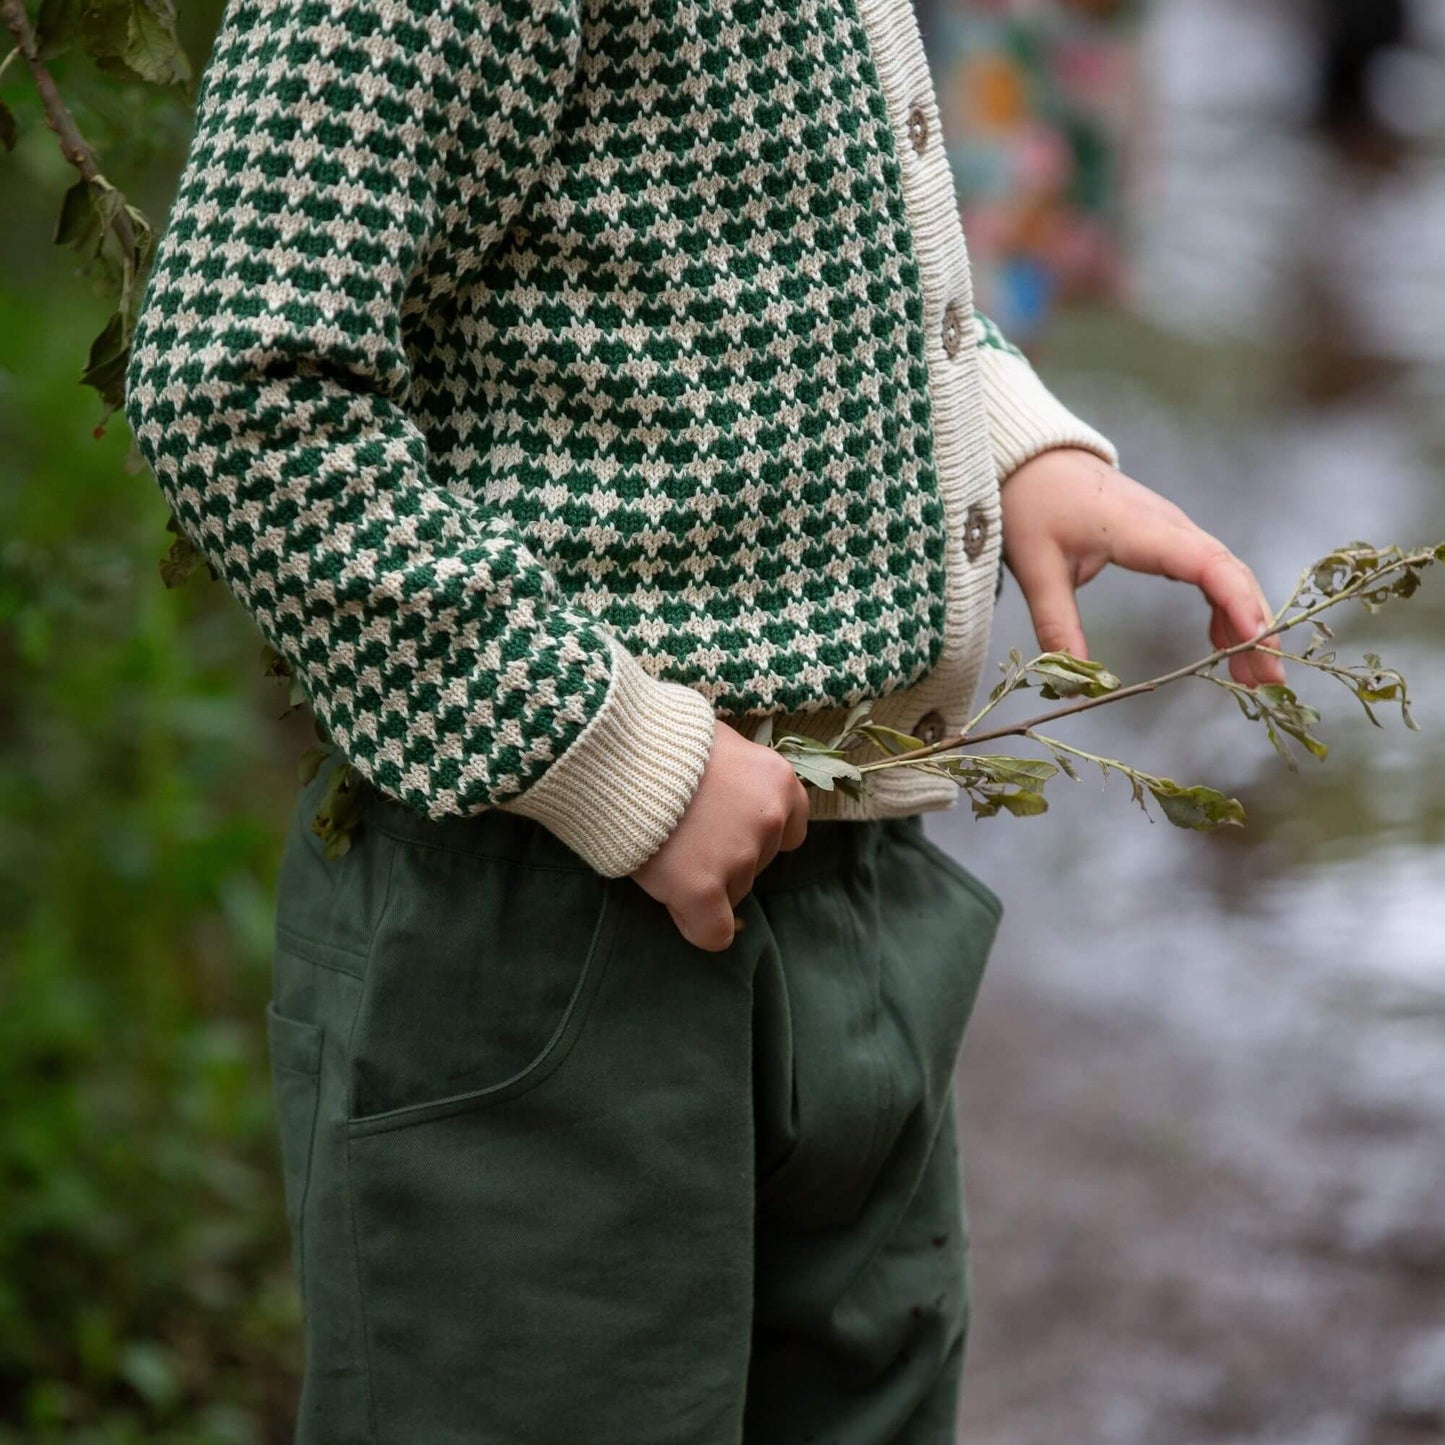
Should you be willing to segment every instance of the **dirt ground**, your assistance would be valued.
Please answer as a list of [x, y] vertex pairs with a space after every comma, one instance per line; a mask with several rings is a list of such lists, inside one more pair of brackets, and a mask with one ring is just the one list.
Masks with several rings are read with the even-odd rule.
[[[1440, 664], [1445, 587], [1403, 613], [1348, 621], [1343, 651], [1378, 650], [1408, 674], [1423, 732], [1375, 731], [1339, 689], [1303, 693], [1324, 708], [1329, 760], [1291, 776], [1221, 697], [1175, 691], [1095, 713], [1068, 738], [1100, 753], [1241, 795], [1249, 826], [1209, 839], [1143, 821], [1120, 785], [1052, 783], [1047, 817], [973, 823], [964, 807], [931, 817], [929, 833], [1004, 897], [1004, 921], [965, 1046], [958, 1080], [976, 1295], [959, 1440], [978, 1445], [1445, 1445], [1445, 671]], [[1119, 444], [1126, 471], [1169, 497], [1252, 564], [1272, 598], [1286, 594], [1301, 566], [1351, 537], [1405, 542], [1443, 537], [1445, 126], [1420, 141], [1407, 164], [1364, 184], [1300, 129], [1307, 7], [1254, 0], [1159, 0], [1141, 64], [1159, 83], [1134, 219], [1139, 309], [1153, 324], [1043, 359], [1049, 383]], [[1193, 590], [1110, 571], [1079, 598], [1093, 654], [1133, 681], [1201, 655], [1205, 617]], [[1011, 582], [994, 625], [993, 657], [1033, 645], [1027, 615]], [[1445, 56], [1445, 3], [1419, 0], [1417, 20]], [[1273, 346], [1250, 372], [1228, 348]], [[1164, 330], [1191, 337], [1192, 351], [1159, 342]]]
[[[1261, 1059], [1257, 1071], [1259, 1111], [1244, 1131], [1221, 1119], [1220, 1058], [1141, 1016], [1048, 996], [998, 958], [965, 1050], [960, 1085], [975, 1275], [975, 1310], [959, 1439], [970, 1445], [1244, 1445], [1406, 1445], [1445, 1440], [1445, 1168], [1440, 1117], [1354, 1103], [1332, 1091], [1329, 1056]], [[1317, 1102], [1296, 1119], [1273, 1107], [1268, 1072], [1281, 1070], [1320, 1090]], [[1270, 1115], [1280, 1130], [1270, 1153]]]

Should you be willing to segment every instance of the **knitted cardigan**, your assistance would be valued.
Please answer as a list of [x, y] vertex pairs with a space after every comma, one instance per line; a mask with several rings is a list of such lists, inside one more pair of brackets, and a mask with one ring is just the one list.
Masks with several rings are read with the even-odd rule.
[[[142, 299], [126, 379], [125, 416], [179, 522], [299, 678], [319, 720], [362, 774], [384, 793], [432, 818], [502, 807], [541, 821], [607, 877], [634, 871], [672, 831], [700, 780], [718, 718], [826, 737], [866, 697], [879, 721], [933, 740], [964, 724], [988, 640], [1000, 546], [999, 483], [1040, 450], [1073, 444], [1117, 463], [1112, 445], [1053, 398], [1026, 361], [973, 306], [968, 263], [931, 77], [909, 0], [229, 0], [198, 93], [196, 128]], [[913, 770], [890, 770], [861, 801], [815, 792], [812, 817], [861, 818], [949, 806], [957, 785]]]

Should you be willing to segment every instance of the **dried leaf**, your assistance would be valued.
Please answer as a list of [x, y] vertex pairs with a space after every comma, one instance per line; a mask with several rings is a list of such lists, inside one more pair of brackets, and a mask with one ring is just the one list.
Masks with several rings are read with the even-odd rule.
[[952, 762], [955, 757], [996, 783], [1003, 785], [1033, 786], [1044, 782], [1056, 776], [1059, 770], [1056, 764], [1043, 760], [994, 755], [939, 755]]
[[859, 730], [879, 747], [881, 751], [893, 756], [923, 748], [929, 746], [922, 739], [879, 723], [865, 723]]
[[80, 247], [92, 241], [99, 234], [99, 222], [92, 196], [89, 182], [82, 178], [74, 182], [65, 192], [52, 240], [55, 245], [71, 245]]
[[1054, 748], [1050, 746], [1049, 751], [1061, 770], [1071, 779], [1076, 782], [1081, 781], [1080, 776], [1068, 754]]
[[169, 589], [181, 586], [192, 576], [200, 560], [200, 553], [188, 536], [181, 533], [158, 563], [160, 573], [164, 586]]
[[166, 0], [132, 0], [127, 25], [127, 39], [122, 58], [132, 71], [151, 83], [163, 86], [182, 83], [191, 77], [191, 65], [178, 39], [175, 7]]
[[1057, 651], [1043, 654], [1030, 663], [1028, 671], [1042, 677], [1041, 694], [1046, 699], [1066, 699], [1078, 697], [1100, 697], [1119, 689], [1122, 683], [1098, 661], [1079, 659], [1066, 652]]
[[338, 859], [350, 850], [352, 833], [361, 821], [361, 781], [350, 761], [343, 761], [331, 774], [324, 794], [312, 819], [311, 830], [323, 840], [325, 857]]
[[843, 759], [824, 752], [807, 751], [786, 754], [799, 778], [825, 791], [832, 791], [839, 780], [850, 780], [861, 784], [863, 776], [857, 766]]
[[124, 318], [118, 309], [110, 317], [105, 328], [92, 342], [85, 369], [79, 383], [93, 388], [108, 405], [120, 406], [124, 399], [124, 384], [128, 351], [126, 343]]
[[1015, 816], [1023, 817], [1040, 815], [1048, 810], [1048, 802], [1042, 794], [1030, 791], [1020, 791], [1001, 795], [999, 801], [1003, 808]]
[[1048, 810], [1047, 800], [1038, 792], [1014, 792], [978, 795], [972, 797], [972, 811], [976, 817], [995, 817], [1002, 809], [1018, 817], [1037, 816]]
[[854, 706], [847, 715], [840, 733], [840, 738], [845, 737], [850, 733], [865, 719], [871, 714], [873, 703], [872, 699], [865, 699]]
[[1242, 826], [1245, 820], [1245, 812], [1240, 802], [1208, 787], [1201, 786], [1185, 787], [1165, 777], [1147, 782], [1149, 791], [1159, 804], [1167, 819], [1176, 827], [1204, 831], [1224, 826]]

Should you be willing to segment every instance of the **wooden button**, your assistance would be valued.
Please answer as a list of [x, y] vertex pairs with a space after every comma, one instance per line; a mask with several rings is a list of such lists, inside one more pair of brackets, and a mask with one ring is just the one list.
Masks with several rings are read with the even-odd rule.
[[945, 735], [946, 722], [942, 714], [935, 710], [927, 713], [920, 718], [912, 731], [913, 735], [925, 744], [930, 745], [940, 741]]
[[974, 560], [981, 554], [987, 542], [989, 523], [988, 515], [983, 508], [975, 505], [968, 508], [964, 522], [964, 551], [969, 560]]
[[949, 303], [944, 313], [942, 331], [942, 339], [946, 353], [951, 357], [956, 356], [963, 344], [964, 330], [964, 322], [961, 306], [955, 301]]
[[928, 117], [922, 106], [914, 106], [909, 113], [907, 121], [908, 136], [915, 152], [922, 154], [926, 146], [928, 138]]

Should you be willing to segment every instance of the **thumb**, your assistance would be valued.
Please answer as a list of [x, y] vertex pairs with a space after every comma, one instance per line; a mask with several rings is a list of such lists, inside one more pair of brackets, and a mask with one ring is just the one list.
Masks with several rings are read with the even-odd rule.
[[1020, 583], [1029, 608], [1033, 626], [1042, 651], [1065, 651], [1082, 660], [1088, 659], [1087, 645], [1071, 579], [1064, 565], [1043, 570], [1029, 578], [1027, 584]]

